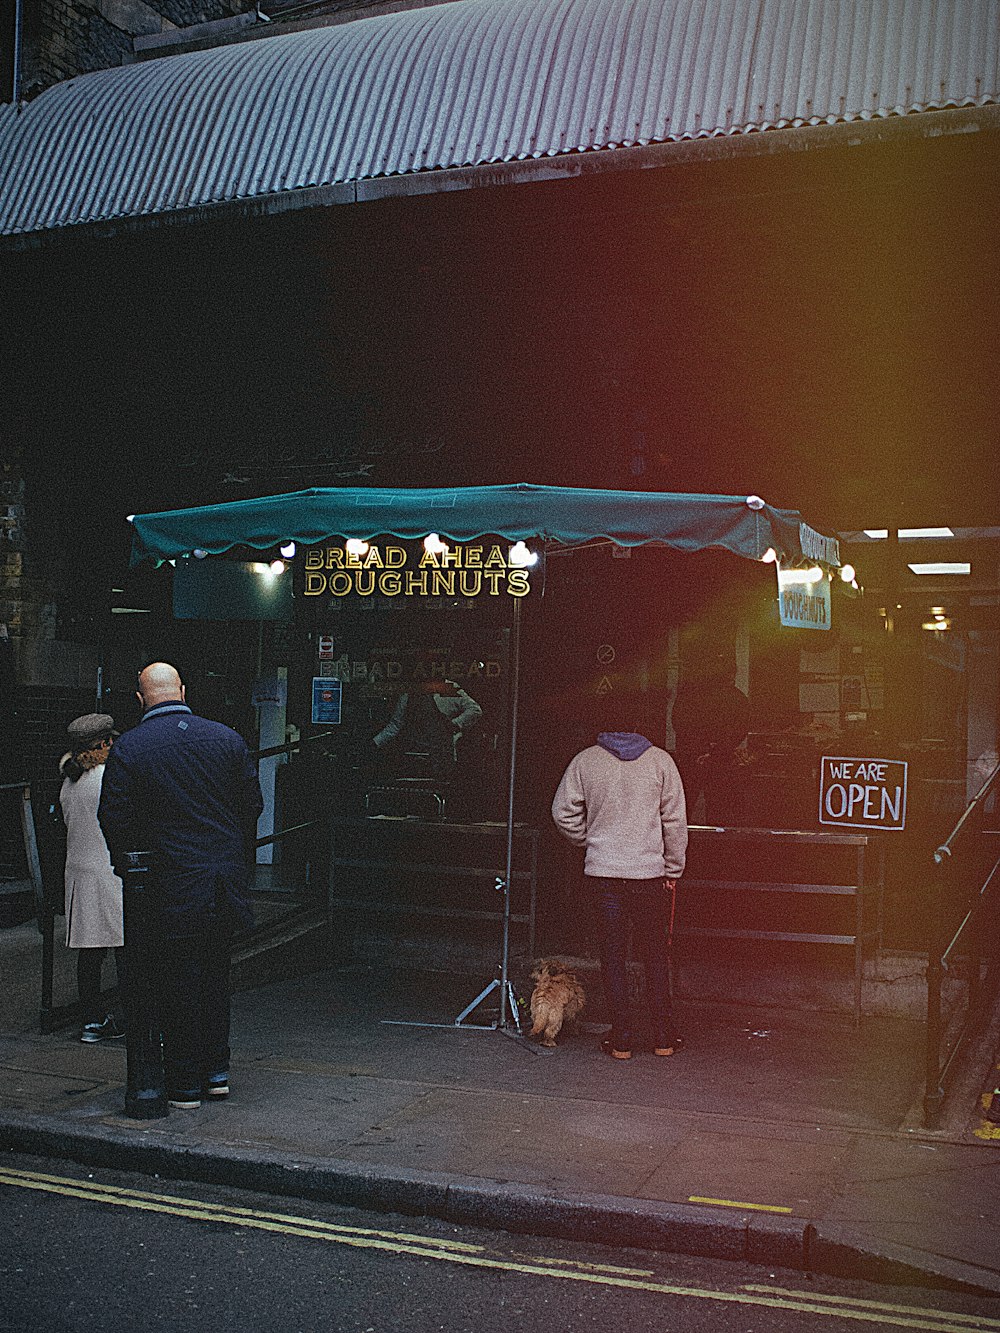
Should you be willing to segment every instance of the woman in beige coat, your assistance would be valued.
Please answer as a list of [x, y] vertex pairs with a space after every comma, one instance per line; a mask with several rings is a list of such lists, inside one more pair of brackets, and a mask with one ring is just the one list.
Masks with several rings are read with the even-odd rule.
[[110, 715], [90, 714], [75, 719], [68, 727], [70, 750], [60, 761], [61, 777], [60, 803], [67, 832], [67, 849], [65, 869], [65, 910], [68, 947], [78, 950], [78, 989], [84, 1021], [80, 1039], [86, 1044], [123, 1038], [124, 1034], [112, 1013], [108, 1012], [102, 1000], [101, 973], [107, 949], [114, 949], [119, 992], [125, 985], [122, 882], [112, 869], [109, 852], [97, 816], [105, 765], [112, 741], [114, 722]]

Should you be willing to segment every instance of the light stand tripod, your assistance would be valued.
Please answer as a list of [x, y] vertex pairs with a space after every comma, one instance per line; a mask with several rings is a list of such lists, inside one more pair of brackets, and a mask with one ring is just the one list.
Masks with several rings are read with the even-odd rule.
[[[504, 893], [502, 954], [498, 977], [493, 978], [484, 988], [461, 1012], [454, 1021], [454, 1026], [488, 1030], [507, 1029], [509, 1017], [518, 1035], [522, 1032], [515, 991], [507, 975], [509, 950], [510, 884], [508, 868], [508, 878], [496, 877], [495, 888]], [[498, 1020], [491, 1024], [481, 1024], [467, 1023], [466, 1020], [495, 990], [500, 990], [500, 1006]]]
[[514, 831], [514, 805], [519, 707], [520, 663], [520, 598], [514, 598], [511, 643], [512, 700], [511, 707], [511, 741], [508, 792], [506, 856], [505, 876], [496, 878], [496, 888], [503, 891], [504, 899], [502, 917], [502, 942], [499, 974], [483, 990], [455, 1019], [455, 1026], [463, 1026], [466, 1020], [495, 989], [499, 989], [500, 999], [498, 1019], [489, 1029], [507, 1030], [512, 1022], [517, 1034], [522, 1032], [515, 994], [508, 975]]
[[[505, 875], [496, 877], [495, 888], [503, 893], [501, 954], [498, 973], [458, 1015], [451, 1025], [383, 1020], [394, 1025], [433, 1027], [459, 1027], [470, 1030], [499, 1031], [520, 1036], [522, 1031], [516, 996], [508, 974], [509, 958], [511, 905], [514, 851], [514, 810], [520, 674], [520, 599], [514, 598], [511, 639], [511, 665], [512, 685], [511, 708], [511, 741], [508, 790]], [[499, 1008], [497, 1020], [492, 1023], [472, 1023], [466, 1021], [495, 990], [499, 990]]]

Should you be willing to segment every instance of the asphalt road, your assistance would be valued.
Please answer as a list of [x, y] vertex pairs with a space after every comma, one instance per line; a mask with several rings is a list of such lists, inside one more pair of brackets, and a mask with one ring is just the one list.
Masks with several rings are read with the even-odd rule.
[[134, 1329], [270, 1333], [433, 1333], [556, 1333], [590, 1329], [666, 1333], [845, 1333], [860, 1330], [926, 1329], [943, 1333], [1000, 1330], [1000, 1300], [907, 1288], [890, 1288], [675, 1256], [457, 1228], [446, 1224], [126, 1174], [3, 1154], [0, 1165], [0, 1330], [39, 1333], [127, 1333]]

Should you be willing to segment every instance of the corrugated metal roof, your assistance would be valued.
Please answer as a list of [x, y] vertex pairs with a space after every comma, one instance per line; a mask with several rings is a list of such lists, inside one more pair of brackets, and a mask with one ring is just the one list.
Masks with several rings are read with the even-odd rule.
[[891, 115], [1000, 101], [1000, 0], [459, 0], [451, 3], [100, 71], [55, 86], [23, 108], [0, 111], [0, 233], [18, 234], [119, 217], [149, 214], [397, 174]]

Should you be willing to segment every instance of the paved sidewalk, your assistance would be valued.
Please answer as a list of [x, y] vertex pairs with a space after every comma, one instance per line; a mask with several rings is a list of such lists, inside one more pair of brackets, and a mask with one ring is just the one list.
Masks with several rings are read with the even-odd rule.
[[1000, 1294], [1000, 1231], [995, 1210], [1000, 1150], [976, 1138], [978, 1104], [970, 1094], [968, 1123], [934, 1135], [918, 1129], [923, 1032], [908, 1019], [866, 1019], [859, 1034], [846, 1018], [687, 1003], [680, 1012], [687, 1047], [671, 1060], [639, 1052], [627, 1063], [602, 1056], [594, 1030], [566, 1034], [556, 1052], [540, 1052], [497, 1030], [454, 1029], [453, 1018], [481, 987], [469, 977], [383, 971], [356, 963], [235, 995], [231, 1099], [147, 1123], [123, 1117], [125, 1053], [121, 1046], [82, 1046], [70, 1032], [41, 1036], [14, 1022], [0, 1039], [0, 1147], [412, 1213], [428, 1213], [453, 1220], [889, 1280], [947, 1282]]

